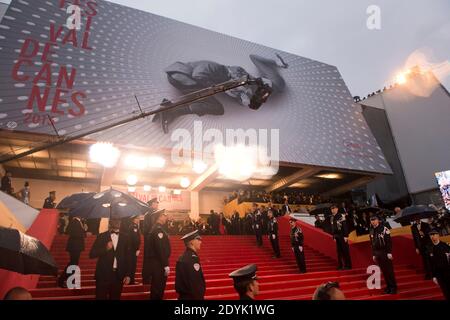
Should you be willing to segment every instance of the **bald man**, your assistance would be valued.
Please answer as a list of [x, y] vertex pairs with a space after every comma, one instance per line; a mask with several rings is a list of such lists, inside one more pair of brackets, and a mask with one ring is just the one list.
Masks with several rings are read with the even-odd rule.
[[32, 297], [30, 293], [24, 288], [20, 287], [16, 287], [8, 291], [4, 298], [4, 300], [32, 300]]

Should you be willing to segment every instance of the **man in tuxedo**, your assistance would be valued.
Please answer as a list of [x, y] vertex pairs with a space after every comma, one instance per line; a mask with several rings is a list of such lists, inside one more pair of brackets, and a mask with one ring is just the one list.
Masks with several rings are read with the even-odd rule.
[[109, 223], [109, 230], [98, 235], [92, 247], [89, 255], [91, 259], [97, 259], [95, 275], [96, 285], [96, 300], [119, 300], [121, 296], [123, 285], [130, 284], [130, 244], [127, 234], [119, 232], [121, 221], [120, 219], [111, 219]]
[[171, 245], [169, 240], [169, 236], [164, 227], [167, 222], [168, 217], [164, 210], [161, 210], [154, 213], [156, 222], [148, 237], [147, 244], [148, 242], [147, 255], [149, 259], [151, 291], [150, 292], [150, 300], [162, 300], [164, 295], [167, 279], [170, 273], [169, 260], [171, 253]]
[[286, 215], [286, 214], [288, 215], [292, 213], [292, 211], [289, 205], [288, 199], [286, 198], [285, 197], [284, 203], [281, 210], [281, 215]]
[[66, 251], [69, 252], [70, 260], [64, 271], [61, 275], [58, 280], [58, 285], [61, 287], [66, 287], [66, 281], [68, 277], [67, 270], [68, 267], [74, 265], [79, 265], [79, 259], [81, 254], [85, 249], [85, 240], [86, 234], [85, 227], [83, 223], [79, 217], [73, 217], [70, 221], [67, 228], [66, 233], [69, 235], [66, 246]]
[[263, 245], [262, 232], [262, 222], [263, 224], [262, 218], [262, 214], [256, 203], [253, 203], [252, 207], [253, 209], [253, 215], [252, 213], [253, 221], [253, 229], [255, 234], [258, 247], [262, 247]]
[[151, 209], [144, 215], [143, 226], [142, 231], [144, 239], [144, 255], [142, 272], [143, 284], [150, 284], [150, 263], [149, 258], [147, 255], [149, 245], [148, 240], [148, 236], [152, 229], [154, 222], [153, 213], [157, 211], [159, 203], [157, 198], [153, 198], [147, 202]]
[[238, 235], [242, 234], [241, 233], [240, 228], [240, 218], [239, 213], [235, 210], [231, 218], [231, 222], [232, 226], [233, 234]]
[[411, 225], [411, 229], [414, 242], [416, 249], [416, 253], [421, 255], [425, 272], [425, 279], [429, 281], [432, 277], [431, 271], [431, 265], [429, 255], [429, 251], [431, 247], [432, 243], [429, 234], [431, 228], [429, 224], [425, 222], [423, 222], [419, 219], [417, 219], [414, 224]]
[[135, 285], [135, 276], [137, 264], [137, 260], [140, 253], [140, 237], [139, 226], [140, 216], [133, 216], [127, 230], [130, 241], [130, 285]]
[[268, 217], [268, 221], [267, 225], [269, 240], [273, 249], [274, 253], [274, 258], [280, 258], [281, 255], [278, 237], [278, 224], [277, 220], [274, 216], [272, 210], [267, 211]]

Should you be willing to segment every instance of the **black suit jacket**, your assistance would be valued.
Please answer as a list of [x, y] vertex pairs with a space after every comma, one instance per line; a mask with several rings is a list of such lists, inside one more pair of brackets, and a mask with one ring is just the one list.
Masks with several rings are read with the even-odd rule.
[[83, 227], [82, 222], [77, 219], [71, 219], [68, 226], [66, 230], [66, 232], [69, 236], [66, 246], [66, 251], [71, 252], [80, 252], [85, 250], [85, 241], [84, 239], [86, 235], [85, 231]]
[[119, 237], [116, 249], [113, 249], [108, 251], [106, 247], [108, 242], [111, 241], [111, 233], [108, 231], [98, 235], [91, 249], [90, 254], [90, 259], [98, 258], [96, 266], [95, 278], [98, 283], [107, 284], [111, 282], [114, 276], [113, 269], [114, 258], [117, 258], [117, 274], [120, 279], [130, 275], [130, 245], [128, 236], [124, 233], [119, 233]]

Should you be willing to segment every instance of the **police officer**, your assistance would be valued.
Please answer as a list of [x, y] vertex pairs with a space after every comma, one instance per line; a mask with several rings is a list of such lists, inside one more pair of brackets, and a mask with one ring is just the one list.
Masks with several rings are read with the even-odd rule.
[[256, 274], [257, 270], [257, 266], [255, 264], [251, 264], [236, 270], [228, 275], [233, 279], [235, 289], [239, 295], [240, 300], [255, 300], [255, 298], [259, 293], [259, 287], [258, 278]]
[[161, 210], [154, 213], [154, 221], [156, 222], [152, 230], [148, 236], [148, 246], [147, 256], [149, 260], [149, 265], [151, 289], [150, 298], [152, 300], [162, 300], [164, 295], [167, 279], [170, 273], [169, 260], [171, 252], [171, 247], [168, 235], [163, 226], [166, 224], [168, 218], [164, 210]]
[[306, 267], [304, 251], [304, 236], [302, 232], [301, 228], [296, 225], [296, 219], [294, 218], [290, 218], [289, 222], [291, 227], [290, 237], [292, 249], [294, 253], [298, 267], [299, 267], [300, 273], [306, 273]]
[[431, 230], [430, 225], [418, 219], [415, 223], [411, 225], [411, 230], [414, 242], [416, 249], [416, 253], [421, 255], [424, 267], [425, 273], [426, 273], [424, 278], [428, 280], [432, 278], [431, 272], [430, 257], [429, 250], [431, 246], [431, 240], [429, 234]]
[[202, 239], [198, 230], [196, 230], [187, 234], [180, 239], [184, 241], [186, 248], [186, 250], [179, 258], [176, 264], [176, 272], [175, 287], [176, 291], [179, 295], [179, 300], [203, 300], [206, 289], [206, 284], [198, 255], [201, 247]]
[[51, 209], [55, 208], [56, 204], [55, 202], [56, 198], [56, 191], [50, 191], [49, 193], [49, 197], [46, 198], [43, 205], [43, 208], [47, 209]]
[[146, 203], [150, 206], [149, 210], [144, 216], [142, 229], [142, 233], [144, 238], [144, 254], [142, 272], [143, 284], [150, 284], [150, 263], [149, 258], [147, 255], [149, 245], [148, 240], [148, 236], [152, 229], [154, 221], [153, 222], [154, 217], [153, 214], [158, 210], [158, 206], [159, 202], [158, 202], [157, 198], [153, 198]]
[[439, 285], [446, 300], [450, 300], [450, 246], [440, 240], [439, 232], [433, 228], [429, 233], [432, 243], [430, 250], [430, 259], [432, 270], [433, 281]]
[[330, 217], [331, 230], [333, 238], [336, 243], [338, 262], [338, 270], [347, 269], [347, 270], [351, 269], [351, 261], [348, 242], [348, 227], [346, 222], [345, 217], [338, 213], [338, 208], [335, 204], [330, 207], [332, 215]]
[[267, 211], [268, 219], [268, 228], [267, 226], [268, 232], [268, 237], [274, 252], [274, 258], [280, 258], [281, 254], [280, 253], [279, 241], [278, 236], [278, 224], [277, 220], [274, 216], [274, 214], [272, 210]]
[[370, 218], [371, 222], [370, 237], [373, 257], [373, 261], [378, 264], [383, 274], [387, 287], [384, 292], [388, 294], [397, 294], [397, 286], [393, 267], [392, 244], [390, 233], [390, 231], [387, 227], [380, 223], [380, 219], [378, 215], [374, 215]]
[[140, 237], [139, 226], [140, 216], [133, 216], [131, 219], [131, 223], [129, 224], [127, 232], [129, 237], [130, 243], [130, 285], [136, 284], [135, 280], [135, 276], [137, 264], [137, 260], [140, 253], [139, 248], [140, 250]]
[[258, 207], [256, 203], [253, 203], [253, 214], [252, 212], [253, 218], [253, 227], [258, 247], [262, 247], [263, 243], [262, 234], [262, 214]]

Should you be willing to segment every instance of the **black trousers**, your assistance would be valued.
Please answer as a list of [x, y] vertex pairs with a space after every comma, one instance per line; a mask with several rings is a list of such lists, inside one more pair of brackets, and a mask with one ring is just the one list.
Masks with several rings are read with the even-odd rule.
[[422, 258], [425, 274], [425, 275], [427, 278], [431, 278], [432, 276], [432, 271], [430, 257], [427, 249], [425, 248], [421, 248], [420, 247], [419, 252]]
[[135, 282], [135, 277], [137, 265], [137, 257], [135, 251], [134, 251], [129, 254], [131, 254], [130, 261], [130, 284], [134, 284]]
[[158, 261], [151, 259], [150, 264], [150, 281], [151, 285], [150, 292], [150, 300], [162, 300], [163, 298], [167, 280], [167, 278], [165, 275], [164, 266]]
[[397, 285], [395, 277], [394, 269], [392, 260], [388, 259], [387, 254], [387, 252], [383, 251], [376, 251], [375, 250], [374, 255], [376, 258], [377, 263], [379, 266], [382, 272], [388, 289], [397, 289]]
[[116, 272], [114, 272], [114, 274], [112, 278], [109, 282], [106, 283], [102, 282], [96, 282], [96, 299], [99, 300], [120, 300], [123, 287], [123, 279], [120, 278]]
[[336, 243], [337, 254], [338, 262], [338, 267], [341, 268], [350, 268], [352, 267], [349, 249], [349, 246], [347, 242], [346, 243], [343, 237], [336, 236], [338, 237], [335, 237]]
[[299, 246], [295, 246], [297, 247], [292, 247], [296, 260], [298, 267], [300, 272], [305, 273], [306, 271], [306, 265], [304, 251], [300, 251]]
[[450, 270], [449, 272], [441, 273], [440, 273], [437, 275], [436, 276], [439, 285], [443, 294], [447, 301], [450, 301]]
[[269, 234], [269, 239], [274, 252], [277, 258], [281, 256], [280, 251], [279, 243], [278, 238], [279, 237], [275, 235], [276, 238], [274, 240], [272, 234]]
[[254, 227], [255, 237], [256, 235], [256, 241], [258, 246], [262, 246], [263, 244], [262, 234], [262, 230], [260, 224], [257, 228], [256, 224]]
[[79, 265], [79, 261], [81, 253], [81, 251], [70, 251], [69, 254], [70, 257], [68, 265], [65, 268], [63, 272], [60, 276], [58, 280], [58, 285], [62, 287], [68, 278], [70, 276], [67, 274], [67, 270], [69, 266], [74, 265]]

